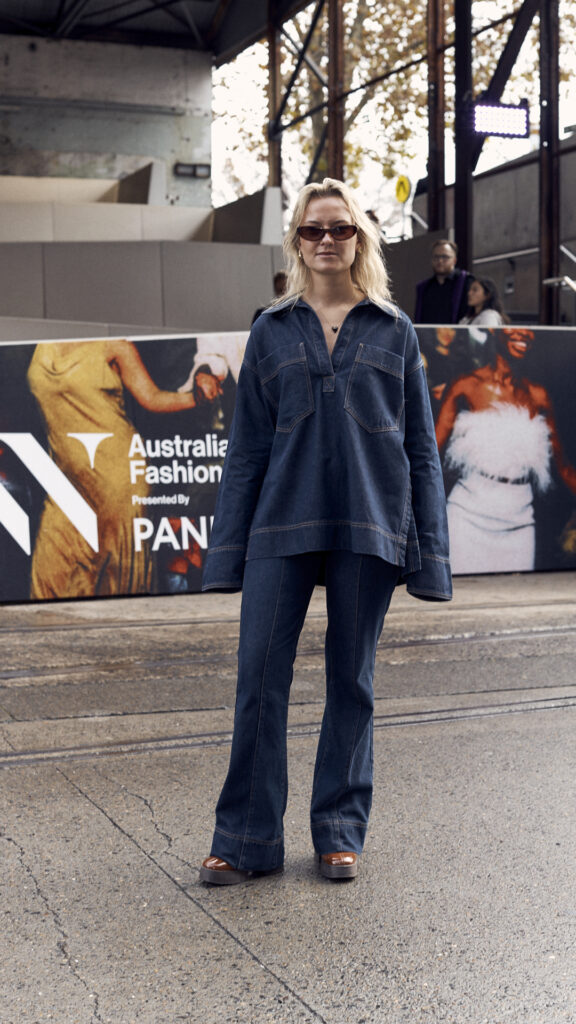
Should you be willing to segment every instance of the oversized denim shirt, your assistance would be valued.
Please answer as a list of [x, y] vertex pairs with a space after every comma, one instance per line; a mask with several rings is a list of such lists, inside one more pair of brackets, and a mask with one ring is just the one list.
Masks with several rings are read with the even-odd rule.
[[290, 300], [265, 311], [252, 326], [238, 383], [235, 409], [203, 577], [203, 590], [241, 590], [245, 560], [323, 550], [346, 549], [379, 557], [399, 567], [410, 593], [423, 599], [450, 600], [451, 592], [445, 495], [424, 369], [415, 332], [409, 318], [365, 299], [352, 309], [342, 324], [332, 355], [328, 351], [321, 323], [312, 308], [302, 300]]

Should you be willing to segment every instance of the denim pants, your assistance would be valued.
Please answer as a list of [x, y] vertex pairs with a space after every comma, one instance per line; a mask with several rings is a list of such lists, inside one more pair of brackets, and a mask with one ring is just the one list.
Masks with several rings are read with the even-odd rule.
[[373, 675], [377, 643], [399, 573], [398, 568], [374, 556], [339, 550], [248, 561], [245, 566], [238, 658], [238, 678], [233, 740], [228, 773], [216, 809], [216, 825], [211, 852], [239, 869], [268, 871], [282, 866], [284, 855], [283, 819], [287, 800], [287, 721], [289, 696], [297, 645], [313, 591], [322, 570], [325, 580], [328, 622], [325, 642], [326, 700], [317, 753], [311, 803], [311, 832], [316, 852], [362, 852], [372, 799], [373, 753]]

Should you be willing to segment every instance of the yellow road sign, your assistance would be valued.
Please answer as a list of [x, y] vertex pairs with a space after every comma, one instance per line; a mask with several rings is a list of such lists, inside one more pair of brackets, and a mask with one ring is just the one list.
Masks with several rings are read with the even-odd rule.
[[396, 197], [400, 203], [404, 204], [409, 198], [411, 191], [411, 184], [409, 180], [406, 176], [400, 175], [396, 184]]

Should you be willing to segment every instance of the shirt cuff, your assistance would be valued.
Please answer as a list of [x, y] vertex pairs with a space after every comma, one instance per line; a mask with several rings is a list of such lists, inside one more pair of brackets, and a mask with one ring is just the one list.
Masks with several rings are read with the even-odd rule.
[[224, 546], [208, 550], [206, 556], [203, 572], [202, 585], [202, 591], [219, 591], [234, 592], [242, 590], [245, 562], [245, 548], [241, 545], [236, 546]]
[[448, 601], [452, 599], [452, 579], [449, 560], [437, 556], [425, 555], [421, 553], [421, 568], [416, 571], [403, 574], [403, 579], [406, 584], [408, 593], [415, 597], [423, 600], [438, 601]]

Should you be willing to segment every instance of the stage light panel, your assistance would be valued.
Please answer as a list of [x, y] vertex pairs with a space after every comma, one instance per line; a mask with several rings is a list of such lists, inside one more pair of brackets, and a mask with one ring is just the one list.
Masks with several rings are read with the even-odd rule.
[[479, 134], [526, 138], [530, 133], [528, 104], [524, 103], [517, 105], [475, 103], [473, 107], [473, 130]]

